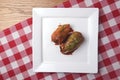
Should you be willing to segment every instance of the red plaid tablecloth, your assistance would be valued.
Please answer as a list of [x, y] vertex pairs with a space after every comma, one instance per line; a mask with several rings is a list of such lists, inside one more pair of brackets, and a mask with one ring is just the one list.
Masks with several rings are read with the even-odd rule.
[[116, 80], [120, 80], [120, 0], [84, 0], [86, 1], [80, 0], [70, 0], [62, 4], [54, 7], [72, 7], [70, 8], [79, 7], [95, 7], [99, 8], [100, 17], [99, 18], [100, 23], [99, 26], [99, 44], [98, 48], [99, 62], [99, 68], [98, 66], [99, 72], [96, 74], [84, 74], [78, 73], [80, 74], [70, 73], [34, 73], [32, 70], [32, 49], [31, 44], [32, 36], [31, 28], [32, 22], [32, 18], [30, 18], [11, 27], [0, 32], [0, 80], [23, 80], [21, 79], [28, 80], [59, 80], [57, 79], [62, 80], [95, 80], [93, 79], [100, 80], [109, 80], [111, 79]]

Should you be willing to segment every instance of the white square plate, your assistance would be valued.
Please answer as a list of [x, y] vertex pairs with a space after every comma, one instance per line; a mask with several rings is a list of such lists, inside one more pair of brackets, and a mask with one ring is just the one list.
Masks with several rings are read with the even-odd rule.
[[[34, 8], [33, 11], [33, 30], [32, 39], [33, 57], [33, 70], [36, 72], [64, 72], [83, 73], [97, 73], [98, 69], [98, 8]], [[59, 24], [70, 24], [73, 29], [73, 30], [78, 31], [82, 33], [85, 39], [82, 45], [71, 55], [65, 55], [61, 54], [59, 47], [59, 46], [54, 45], [54, 44], [51, 40], [51, 34], [55, 31]]]

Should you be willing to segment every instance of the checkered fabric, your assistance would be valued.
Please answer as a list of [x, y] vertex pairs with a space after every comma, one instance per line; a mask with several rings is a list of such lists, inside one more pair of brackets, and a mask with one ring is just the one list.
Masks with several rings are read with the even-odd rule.
[[31, 24], [32, 26], [32, 18], [30, 18], [11, 27], [0, 32], [0, 80], [23, 80], [21, 79], [28, 80], [73, 80], [116, 80], [120, 80], [120, 0], [75, 0], [70, 0], [64, 3], [54, 7], [69, 7], [73, 8], [82, 7], [94, 7], [99, 8], [99, 14], [100, 12], [99, 19], [99, 42], [98, 51], [99, 59], [98, 61], [99, 65], [98, 70], [100, 71], [96, 74], [92, 74], [70, 73], [34, 73], [32, 70], [32, 49], [31, 44], [32, 36], [31, 28], [32, 30]]

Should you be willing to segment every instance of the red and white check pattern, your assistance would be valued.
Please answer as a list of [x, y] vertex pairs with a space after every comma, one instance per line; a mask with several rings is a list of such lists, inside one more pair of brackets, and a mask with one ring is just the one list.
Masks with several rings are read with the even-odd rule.
[[62, 4], [54, 7], [70, 7], [74, 8], [81, 7], [94, 7], [99, 8], [100, 17], [99, 18], [99, 44], [98, 48], [99, 60], [99, 72], [96, 74], [84, 74], [60, 73], [34, 73], [32, 70], [32, 49], [31, 45], [32, 35], [31, 28], [32, 22], [32, 18], [30, 18], [13, 26], [12, 27], [0, 32], [0, 80], [23, 80], [21, 79], [28, 80], [59, 80], [57, 79], [62, 80], [111, 80], [109, 79], [116, 80], [120, 80], [120, 1], [118, 0], [74, 0], [70, 0]]

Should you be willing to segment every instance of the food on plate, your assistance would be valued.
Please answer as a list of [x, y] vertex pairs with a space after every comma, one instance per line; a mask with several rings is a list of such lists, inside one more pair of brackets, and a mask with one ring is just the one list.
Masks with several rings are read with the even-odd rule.
[[70, 24], [65, 24], [63, 25], [58, 25], [58, 28], [52, 33], [51, 40], [57, 45], [59, 45], [63, 43], [67, 38], [70, 34], [72, 31], [73, 33], [73, 30], [70, 26]]
[[68, 38], [64, 44], [63, 42], [60, 46], [60, 49], [62, 53], [68, 55], [73, 53], [80, 45], [83, 41], [84, 39], [81, 33], [76, 31], [72, 33]]
[[73, 30], [70, 26], [70, 24], [64, 24], [62, 25], [58, 25], [58, 28], [53, 32], [51, 36], [51, 40], [57, 45], [60, 45], [60, 50], [62, 54], [69, 55], [73, 53], [81, 44], [84, 40], [84, 38], [82, 34], [83, 33], [81, 33], [77, 31], [73, 31]]

